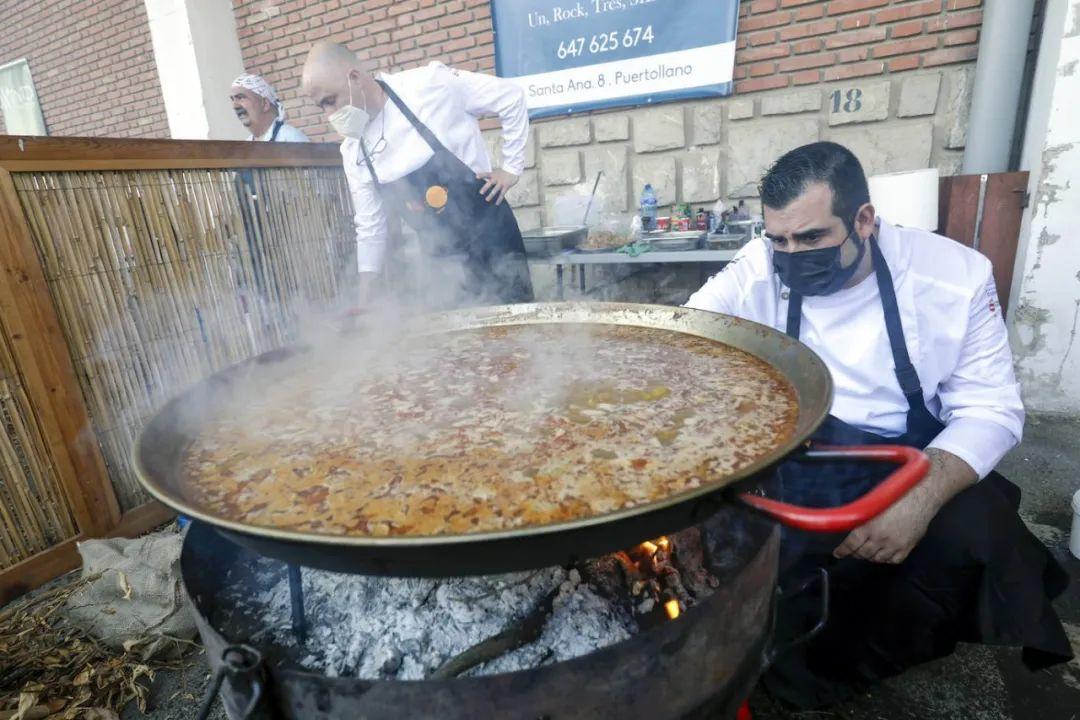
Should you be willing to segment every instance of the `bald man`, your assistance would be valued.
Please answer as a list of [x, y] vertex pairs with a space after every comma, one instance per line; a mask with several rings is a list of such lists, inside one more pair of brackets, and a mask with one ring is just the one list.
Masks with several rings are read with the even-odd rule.
[[[456, 286], [442, 289], [443, 306], [529, 302], [534, 298], [521, 233], [505, 197], [523, 171], [529, 119], [522, 89], [496, 77], [451, 69], [440, 63], [376, 78], [355, 55], [339, 44], [320, 42], [310, 51], [303, 70], [302, 87], [344, 139], [341, 151], [354, 206], [361, 303], [369, 302], [376, 277], [382, 271], [388, 234], [388, 211], [394, 212], [416, 230], [427, 253], [455, 271], [439, 273], [440, 283]], [[502, 125], [502, 168], [493, 169], [477, 120], [484, 115], [497, 115]]]

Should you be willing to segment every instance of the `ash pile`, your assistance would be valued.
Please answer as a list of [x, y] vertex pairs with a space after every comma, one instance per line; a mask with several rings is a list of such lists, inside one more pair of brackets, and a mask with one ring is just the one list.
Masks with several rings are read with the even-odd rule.
[[530, 669], [583, 656], [626, 639], [659, 622], [668, 622], [707, 597], [720, 582], [709, 570], [699, 530], [692, 528], [570, 567], [553, 567], [507, 574], [441, 579], [384, 577], [333, 573], [305, 568], [302, 573], [306, 633], [298, 638], [291, 621], [291, 594], [285, 566], [273, 560], [260, 560], [253, 579], [228, 578], [233, 602], [231, 624], [259, 628], [249, 640], [282, 648], [290, 660], [306, 670], [331, 676], [378, 680], [412, 680], [488, 675]]

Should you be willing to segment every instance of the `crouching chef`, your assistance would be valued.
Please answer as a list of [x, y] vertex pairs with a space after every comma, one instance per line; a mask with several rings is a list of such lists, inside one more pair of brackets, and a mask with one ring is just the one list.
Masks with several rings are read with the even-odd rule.
[[[458, 277], [444, 276], [440, 282], [460, 285], [450, 304], [531, 302], [533, 295], [521, 232], [505, 197], [523, 171], [528, 122], [524, 93], [518, 86], [499, 78], [451, 69], [439, 63], [375, 78], [351, 52], [335, 43], [321, 42], [311, 49], [303, 70], [303, 89], [327, 116], [330, 123], [345, 139], [340, 149], [353, 199], [362, 298], [371, 294], [374, 279], [383, 267], [388, 233], [387, 212], [401, 217], [416, 231], [429, 254], [453, 265]], [[503, 168], [492, 169], [477, 119], [491, 113], [501, 120]]]
[[[822, 541], [794, 530], [785, 534], [781, 554], [781, 587], [799, 589], [823, 565], [830, 572], [832, 597], [825, 630], [811, 642], [781, 658], [763, 680], [773, 695], [801, 707], [822, 706], [842, 699], [865, 683], [899, 673], [909, 666], [951, 653], [958, 641], [1020, 646], [1027, 666], [1036, 669], [1071, 657], [1070, 646], [1049, 601], [1065, 590], [1067, 575], [1018, 517], [1019, 490], [993, 470], [1020, 438], [1025, 418], [990, 263], [981, 254], [933, 233], [893, 226], [875, 216], [862, 166], [842, 145], [821, 142], [798, 148], [781, 157], [763, 178], [760, 188], [767, 240], [747, 245], [732, 263], [689, 298], [688, 306], [738, 316], [774, 327], [804, 342], [824, 360], [836, 385], [832, 413], [813, 440], [833, 444], [892, 443], [924, 448], [932, 463], [927, 477], [885, 512], [847, 534]], [[780, 469], [786, 500], [818, 507], [845, 503], [868, 491], [883, 475], [864, 463], [841, 466], [788, 462]], [[796, 635], [816, 620], [816, 599], [806, 592], [782, 604], [778, 633]]]

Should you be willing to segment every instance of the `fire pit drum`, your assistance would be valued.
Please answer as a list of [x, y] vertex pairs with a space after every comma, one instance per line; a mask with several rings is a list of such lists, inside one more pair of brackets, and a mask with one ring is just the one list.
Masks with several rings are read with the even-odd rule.
[[217, 400], [240, 373], [259, 365], [271, 365], [305, 351], [301, 348], [274, 351], [213, 375], [166, 404], [146, 426], [134, 449], [137, 473], [145, 488], [156, 498], [181, 513], [210, 524], [231, 539], [261, 555], [331, 571], [389, 575], [441, 577], [490, 574], [572, 563], [583, 558], [597, 557], [700, 522], [732, 502], [749, 505], [777, 520], [805, 529], [836, 532], [856, 527], [886, 508], [923, 477], [929, 464], [923, 454], [913, 449], [884, 446], [809, 451], [819, 457], [863, 459], [903, 463], [901, 467], [866, 496], [842, 508], [816, 509], [794, 507], [761, 495], [762, 482], [776, 464], [791, 453], [805, 452], [804, 442], [824, 419], [831, 405], [832, 383], [826, 366], [809, 348], [770, 328], [728, 316], [684, 308], [606, 303], [576, 304], [529, 304], [468, 309], [423, 318], [410, 327], [411, 333], [432, 334], [491, 327], [565, 323], [652, 328], [705, 338], [745, 351], [768, 364], [785, 378], [796, 394], [798, 409], [793, 432], [771, 452], [725, 476], [707, 478], [701, 486], [630, 508], [569, 521], [497, 531], [419, 536], [381, 536], [314, 533], [243, 523], [219, 515], [192, 501], [188, 478], [182, 470], [185, 453], [221, 404]]
[[[253, 595], [262, 591], [257, 555], [233, 543], [205, 524], [193, 523], [185, 541], [180, 568], [210, 666], [221, 683], [220, 696], [232, 720], [396, 720], [403, 718], [439, 720], [625, 720], [632, 717], [653, 720], [715, 720], [734, 717], [763, 668], [790, 638], [773, 641], [779, 528], [769, 518], [729, 502], [708, 523], [720, 534], [721, 550], [711, 568], [721, 583], [712, 595], [671, 622], [662, 623], [620, 642], [570, 660], [502, 674], [441, 679], [399, 680], [329, 677], [300, 667], [292, 650], [266, 641], [265, 628], [232, 619], [236, 596], [228, 588], [245, 585]], [[210, 693], [203, 704], [208, 709], [216, 693]]]

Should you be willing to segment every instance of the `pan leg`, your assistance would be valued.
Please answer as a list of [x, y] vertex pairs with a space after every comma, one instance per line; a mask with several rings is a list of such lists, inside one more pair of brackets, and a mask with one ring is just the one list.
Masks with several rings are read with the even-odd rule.
[[289, 564], [288, 571], [293, 631], [299, 643], [303, 644], [306, 639], [306, 626], [301, 569], [299, 565]]

